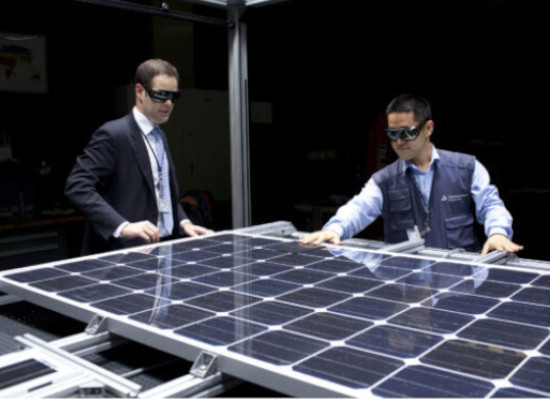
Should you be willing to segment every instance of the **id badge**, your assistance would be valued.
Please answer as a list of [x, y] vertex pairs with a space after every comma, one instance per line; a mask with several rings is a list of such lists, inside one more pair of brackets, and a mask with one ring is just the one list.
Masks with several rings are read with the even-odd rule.
[[159, 212], [164, 213], [168, 213], [171, 211], [170, 208], [170, 201], [167, 199], [158, 199], [158, 206]]
[[421, 238], [421, 236], [418, 229], [418, 226], [415, 225], [414, 228], [408, 229], [407, 228], [407, 232], [408, 240], [417, 240]]

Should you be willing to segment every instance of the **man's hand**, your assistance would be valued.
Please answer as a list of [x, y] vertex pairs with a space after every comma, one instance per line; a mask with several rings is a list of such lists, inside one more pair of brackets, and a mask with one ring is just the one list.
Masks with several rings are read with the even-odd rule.
[[134, 223], [128, 223], [122, 230], [120, 234], [121, 237], [138, 237], [143, 239], [147, 243], [152, 243], [159, 242], [160, 236], [159, 229], [149, 221], [145, 220], [146, 221], [142, 221]]
[[491, 250], [504, 251], [514, 253], [518, 251], [523, 249], [523, 246], [517, 244], [508, 239], [505, 235], [501, 234], [496, 234], [489, 237], [486, 241], [482, 249], [481, 255], [488, 254]]
[[213, 233], [214, 231], [203, 227], [198, 225], [194, 225], [191, 221], [187, 221], [182, 224], [182, 228], [187, 235], [191, 237], [200, 235], [204, 235]]
[[342, 244], [340, 237], [333, 231], [328, 229], [314, 232], [310, 234], [307, 234], [299, 238], [298, 243], [305, 245], [310, 244], [315, 245], [319, 245], [324, 242], [329, 242], [338, 245]]

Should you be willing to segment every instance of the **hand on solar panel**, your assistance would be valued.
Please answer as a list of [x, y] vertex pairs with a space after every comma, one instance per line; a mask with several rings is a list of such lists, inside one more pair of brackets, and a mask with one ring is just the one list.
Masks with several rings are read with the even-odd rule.
[[199, 225], [196, 225], [189, 221], [187, 221], [182, 223], [182, 228], [187, 235], [191, 237], [202, 235], [205, 235], [214, 233], [214, 231]]
[[496, 234], [490, 236], [486, 241], [482, 249], [482, 254], [486, 254], [493, 250], [511, 252], [509, 253], [514, 253], [518, 251], [523, 249], [523, 246], [515, 243], [508, 239], [505, 235], [500, 234]]
[[143, 239], [147, 243], [152, 243], [159, 242], [160, 238], [159, 233], [159, 229], [149, 221], [142, 221], [128, 224], [122, 229], [121, 234], [122, 237], [138, 237]]
[[305, 245], [308, 244], [318, 245], [324, 242], [329, 242], [338, 245], [343, 244], [338, 234], [331, 230], [327, 229], [328, 230], [323, 230], [314, 232], [300, 237], [298, 243]]

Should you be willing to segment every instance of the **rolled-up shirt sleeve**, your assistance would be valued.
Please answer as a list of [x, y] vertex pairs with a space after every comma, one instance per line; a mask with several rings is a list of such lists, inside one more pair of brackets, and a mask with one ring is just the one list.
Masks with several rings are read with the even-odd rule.
[[505, 206], [499, 195], [498, 189], [490, 183], [490, 179], [488, 171], [480, 162], [476, 160], [471, 187], [471, 192], [475, 203], [476, 211], [476, 217], [479, 222], [484, 225], [485, 235], [488, 237], [495, 234], [505, 234], [510, 240], [513, 234], [512, 225], [513, 218]]
[[341, 240], [344, 240], [352, 237], [363, 230], [369, 225], [381, 214], [383, 205], [383, 195], [381, 190], [371, 177], [367, 182], [359, 194], [356, 195], [344, 205], [338, 209], [335, 215], [324, 225], [323, 229], [328, 229], [333, 231], [338, 234]]

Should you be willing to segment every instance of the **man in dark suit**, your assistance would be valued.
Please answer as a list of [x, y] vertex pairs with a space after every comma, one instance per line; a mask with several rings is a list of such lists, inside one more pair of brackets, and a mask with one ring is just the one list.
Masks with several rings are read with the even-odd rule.
[[170, 238], [185, 234], [192, 237], [213, 232], [192, 223], [188, 218], [179, 202], [179, 193], [174, 166], [165, 136], [157, 126], [168, 121], [179, 93], [179, 76], [175, 67], [164, 60], [152, 59], [144, 62], [137, 68], [135, 79], [135, 106], [129, 114], [119, 119], [105, 123], [94, 133], [83, 154], [77, 158], [76, 163], [67, 180], [65, 193], [87, 219], [83, 253], [87, 254], [157, 242], [163, 238]]

